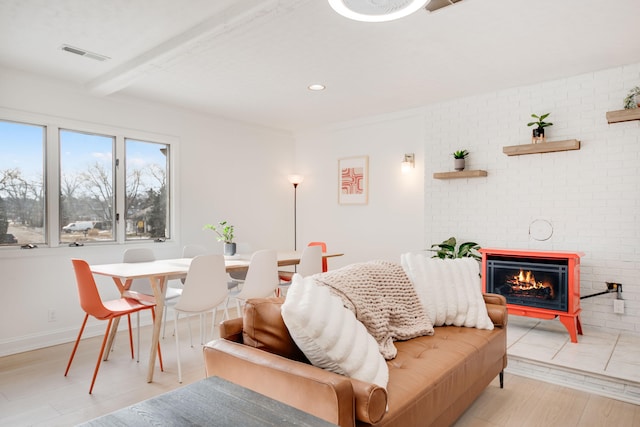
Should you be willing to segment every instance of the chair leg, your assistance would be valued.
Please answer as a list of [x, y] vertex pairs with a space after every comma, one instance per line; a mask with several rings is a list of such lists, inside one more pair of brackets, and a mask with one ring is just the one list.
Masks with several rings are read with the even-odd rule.
[[76, 352], [78, 346], [85, 327], [87, 322], [88, 316], [90, 315], [86, 314], [82, 324], [77, 338], [69, 360], [65, 372], [64, 376], [67, 376], [68, 373]]
[[228, 306], [229, 304], [231, 299], [232, 298], [228, 296], [225, 302], [225, 312], [228, 320], [229, 316]]
[[[188, 313], [186, 316], [187, 317], [189, 333], [190, 343], [190, 345], [193, 349], [193, 343], [192, 336], [191, 325], [190, 320], [191, 322], [191, 317]], [[177, 317], [177, 312], [176, 315]], [[177, 326], [176, 327], [177, 329]]]
[[174, 312], [174, 327], [175, 331], [174, 333], [176, 341], [176, 354], [178, 369], [178, 379], [179, 383], [182, 383], [181, 360], [180, 362], [180, 350], [178, 330], [178, 320], [179, 314], [175, 309]]
[[217, 307], [213, 309], [212, 314], [212, 325], [211, 330], [212, 340], [215, 336], [215, 324], [218, 307]]
[[[130, 314], [127, 314], [128, 327], [129, 333], [129, 338], [131, 354], [131, 357], [133, 360], [134, 356], [134, 350], [132, 334], [132, 328]], [[139, 347], [139, 340], [138, 342], [138, 349]], [[138, 357], [138, 363], [139, 361], [139, 355]], [[139, 324], [138, 327], [139, 329]]]
[[137, 360], [136, 360], [139, 364], [140, 345], [140, 311], [136, 312], [137, 320]]
[[201, 313], [199, 314], [200, 326], [200, 344], [204, 346], [204, 342], [206, 335], [206, 313]]
[[108, 323], [103, 340], [98, 358], [94, 372], [90, 388], [89, 390], [89, 394], [92, 394], [92, 391], [98, 372], [102, 359], [102, 358], [107, 341], [113, 320], [114, 319], [109, 319]]

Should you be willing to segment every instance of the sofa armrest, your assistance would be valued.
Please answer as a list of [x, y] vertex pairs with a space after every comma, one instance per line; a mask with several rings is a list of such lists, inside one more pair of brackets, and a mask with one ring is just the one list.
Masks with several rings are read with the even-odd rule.
[[483, 296], [487, 309], [488, 314], [490, 318], [494, 325], [501, 328], [505, 328], [507, 325], [508, 317], [508, 313], [506, 305], [506, 299], [504, 296], [496, 294], [483, 294]]
[[226, 339], [234, 342], [241, 343], [243, 342], [243, 321], [242, 317], [227, 320], [220, 323], [219, 328], [220, 338]]
[[502, 295], [491, 293], [484, 293], [483, 296], [485, 303], [498, 305], [502, 305], [506, 306], [506, 298]]
[[387, 410], [387, 403], [388, 399], [386, 389], [374, 384], [358, 380], [354, 378], [350, 378], [354, 390], [355, 402], [355, 416], [358, 421], [363, 421], [369, 424], [375, 424], [381, 421]]
[[209, 342], [204, 348], [204, 354], [206, 375], [220, 377], [314, 415], [343, 427], [355, 425], [354, 412], [354, 393], [352, 384], [349, 378], [300, 362], [295, 361], [245, 345], [222, 339]]

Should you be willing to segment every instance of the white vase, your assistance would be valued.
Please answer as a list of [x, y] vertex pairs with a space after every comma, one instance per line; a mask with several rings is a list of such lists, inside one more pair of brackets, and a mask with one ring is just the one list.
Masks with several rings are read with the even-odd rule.
[[454, 159], [454, 168], [456, 171], [460, 171], [464, 170], [465, 166], [465, 159], [463, 158], [461, 159]]

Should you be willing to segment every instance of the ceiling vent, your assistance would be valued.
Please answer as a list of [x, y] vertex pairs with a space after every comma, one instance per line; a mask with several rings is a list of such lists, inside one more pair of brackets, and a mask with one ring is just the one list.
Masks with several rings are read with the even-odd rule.
[[452, 5], [461, 1], [463, 0], [432, 0], [426, 5], [425, 9], [429, 12], [433, 12], [442, 8]]
[[104, 61], [110, 59], [109, 57], [95, 53], [79, 48], [68, 45], [62, 45], [61, 50], [81, 56], [89, 58], [100, 61]]

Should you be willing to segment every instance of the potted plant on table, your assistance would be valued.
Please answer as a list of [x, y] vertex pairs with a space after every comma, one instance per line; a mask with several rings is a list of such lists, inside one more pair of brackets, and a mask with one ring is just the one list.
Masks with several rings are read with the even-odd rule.
[[233, 242], [234, 238], [234, 226], [227, 224], [227, 221], [220, 221], [217, 225], [207, 224], [204, 227], [204, 229], [209, 229], [217, 234], [216, 240], [219, 241], [224, 242], [224, 255], [229, 256], [235, 255], [236, 251], [236, 244], [237, 243]]
[[456, 171], [460, 171], [464, 170], [465, 166], [465, 159], [469, 154], [470, 153], [466, 150], [458, 150], [453, 153], [454, 161], [454, 168]]
[[544, 128], [553, 125], [553, 123], [543, 121], [551, 114], [547, 113], [539, 116], [535, 114], [530, 115], [538, 121], [528, 122], [527, 126], [531, 126], [536, 125], [537, 127], [533, 129], [532, 136], [532, 143], [545, 142], [545, 133]]

